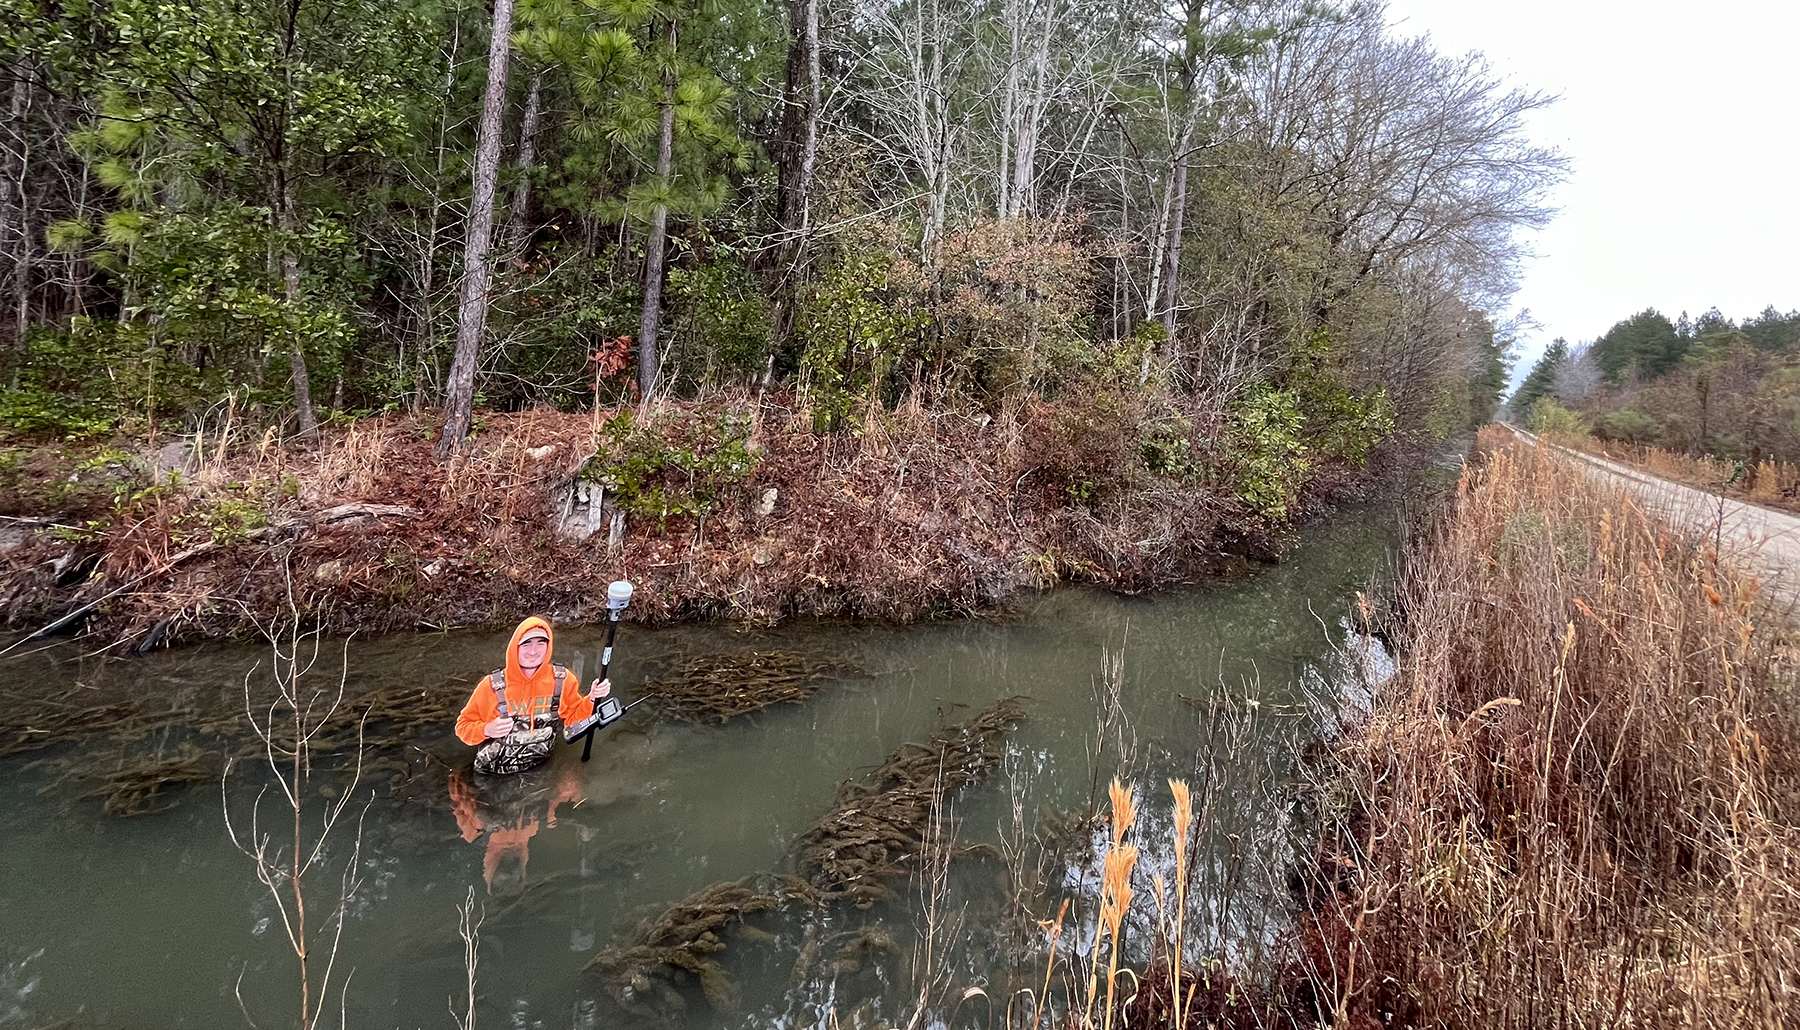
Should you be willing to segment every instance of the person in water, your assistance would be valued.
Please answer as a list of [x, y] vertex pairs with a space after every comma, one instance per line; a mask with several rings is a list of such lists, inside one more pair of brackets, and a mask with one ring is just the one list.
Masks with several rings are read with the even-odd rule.
[[482, 678], [457, 720], [456, 735], [465, 743], [478, 747], [474, 768], [479, 773], [500, 774], [516, 772], [541, 764], [553, 753], [560, 726], [589, 716], [593, 703], [610, 693], [610, 680], [595, 679], [585, 697], [567, 669], [552, 662], [553, 630], [548, 620], [534, 616], [526, 619], [513, 631], [504, 666]]

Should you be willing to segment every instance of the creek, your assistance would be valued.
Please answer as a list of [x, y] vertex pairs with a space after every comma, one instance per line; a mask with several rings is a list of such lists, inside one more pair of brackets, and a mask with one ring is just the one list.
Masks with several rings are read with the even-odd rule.
[[[817, 1026], [834, 1010], [843, 1025], [904, 1025], [924, 997], [936, 1023], [961, 1004], [999, 1011], [1009, 992], [1042, 978], [1043, 919], [1067, 896], [1078, 902], [1064, 947], [1090, 940], [1095, 877], [1087, 810], [1121, 766], [1140, 789], [1141, 897], [1133, 919], [1147, 918], [1150, 873], [1169, 870], [1169, 776], [1187, 777], [1206, 803], [1192, 910], [1195, 947], [1245, 957], [1282, 932], [1286, 874], [1305, 832], [1295, 756], [1362, 690], [1379, 650], [1350, 630], [1353, 595], [1389, 564], [1396, 539], [1393, 508], [1372, 505], [1308, 530], [1287, 560], [1244, 581], [1131, 598], [1068, 588], [1023, 599], [1007, 617], [909, 626], [803, 622], [764, 630], [713, 624], [621, 628], [612, 678], [624, 698], [696, 655], [776, 649], [822, 655], [832, 663], [811, 698], [711, 725], [674, 721], [649, 700], [601, 734], [588, 765], [570, 747], [523, 789], [453, 788], [448, 770], [469, 760], [444, 723], [369, 736], [379, 747], [306, 884], [315, 928], [336, 900], [341, 873], [353, 857], [358, 882], [348, 902], [324, 1023], [355, 1026], [452, 1027], [469, 990], [457, 909], [473, 889], [479, 926], [478, 1026], [647, 1026], [646, 1015], [620, 1012], [589, 959], [626, 939], [639, 919], [716, 882], [794, 870], [796, 840], [830, 807], [839, 782], [866, 774], [891, 752], [1008, 696], [1023, 695], [1026, 717], [1003, 742], [1000, 767], [950, 796], [942, 822], [958, 847], [933, 896], [930, 877], [897, 878], [889, 901], [758, 912], [718, 958], [738, 997], [717, 1008], [691, 983], [656, 1001], [667, 1018], [697, 1027]], [[292, 816], [254, 756], [236, 762], [221, 786], [220, 739], [194, 727], [243, 720], [245, 682], [266, 670], [268, 650], [249, 644], [200, 646], [128, 661], [84, 656], [69, 642], [7, 663], [6, 705], [150, 697], [192, 717], [127, 737], [107, 732], [0, 759], [0, 1028], [294, 1026], [300, 986], [281, 911], [226, 831], [225, 808], [243, 836], [256, 795], [275, 844], [292, 837]], [[461, 631], [328, 642], [308, 684], [335, 690], [342, 660], [348, 697], [400, 687], [453, 708], [501, 657], [507, 634]], [[95, 777], [151, 754], [187, 757], [194, 782], [163, 787], [130, 818], [106, 813]], [[308, 834], [348, 780], [340, 755], [323, 755], [302, 805]], [[555, 660], [594, 668], [603, 626], [559, 632]], [[1124, 718], [1105, 725], [1110, 692]]]

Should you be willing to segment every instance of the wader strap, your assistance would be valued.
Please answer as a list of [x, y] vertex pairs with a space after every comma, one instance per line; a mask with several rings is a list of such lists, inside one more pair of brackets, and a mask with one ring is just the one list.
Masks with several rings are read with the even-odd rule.
[[[553, 698], [548, 717], [533, 717], [533, 725], [556, 723], [560, 718], [560, 701], [568, 672], [567, 668], [553, 664], [554, 682]], [[505, 677], [504, 668], [489, 673], [490, 682], [497, 698], [497, 716], [505, 718], [512, 718], [505, 695]]]
[[505, 673], [503, 668], [495, 670], [489, 674], [490, 684], [497, 697], [497, 713], [499, 717], [511, 717], [505, 693]]

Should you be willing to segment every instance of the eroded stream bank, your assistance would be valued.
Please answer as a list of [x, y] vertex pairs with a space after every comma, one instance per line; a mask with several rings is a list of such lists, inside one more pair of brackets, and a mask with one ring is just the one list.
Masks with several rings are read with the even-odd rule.
[[[1357, 677], [1345, 658], [1350, 597], [1387, 557], [1393, 512], [1369, 509], [1309, 531], [1289, 560], [1243, 582], [1136, 599], [1076, 588], [1033, 597], [1013, 619], [909, 626], [806, 621], [757, 631], [710, 624], [623, 631], [615, 674], [622, 691], [692, 668], [700, 656], [763, 651], [813, 655], [825, 670], [812, 697], [717, 724], [684, 722], [642, 705], [583, 766], [572, 753], [510, 797], [449, 775], [464, 757], [445, 726], [419, 715], [460, 703], [474, 677], [493, 665], [504, 635], [465, 632], [356, 639], [349, 644], [349, 695], [385, 699], [359, 795], [372, 791], [337, 975], [354, 968], [344, 999], [353, 1025], [449, 1025], [446, 1003], [467, 993], [456, 909], [471, 888], [483, 907], [477, 1014], [486, 1025], [638, 1025], [661, 1018], [696, 1026], [818, 1025], [832, 1007], [848, 1025], [904, 1024], [926, 989], [931, 1005], [978, 985], [995, 997], [1042, 974], [1037, 924], [1068, 896], [1090, 926], [1095, 873], [1068, 822], [1122, 764], [1144, 790], [1142, 879], [1169, 870], [1166, 776], [1187, 776], [1210, 807], [1195, 866], [1198, 897], [1238, 898], [1189, 927], [1197, 947], [1242, 955], [1279, 931], [1295, 806], [1291, 789], [1296, 742], [1310, 739]], [[138, 704], [136, 723], [0, 760], [0, 961], [0, 1022], [91, 1025], [239, 1026], [238, 991], [260, 1023], [291, 1021], [298, 990], [278, 911], [226, 834], [217, 782], [225, 752], [242, 748], [243, 681], [267, 655], [254, 646], [199, 645], [128, 663], [73, 659], [65, 649], [17, 661], [4, 689], [9, 710], [93, 701]], [[646, 1008], [623, 1012], [595, 957], [631, 945], [639, 921], [716, 884], [800, 873], [804, 834], [832, 811], [843, 781], [861, 779], [896, 751], [1016, 694], [1025, 711], [984, 776], [948, 797], [957, 850], [934, 908], [904, 876], [868, 908], [787, 906], [756, 912], [721, 934], [724, 993], [677, 974]], [[167, 786], [136, 819], [104, 813], [106, 779], [152, 755], [192, 758], [195, 782]], [[226, 780], [226, 797], [240, 821], [268, 776], [246, 761]], [[331, 900], [353, 838], [341, 834], [328, 845], [325, 874], [311, 881]], [[583, 652], [591, 669], [599, 628], [575, 628], [559, 637], [560, 661]], [[322, 775], [305, 801], [316, 815], [344, 783]], [[1126, 719], [1097, 727], [1110, 681]], [[928, 966], [918, 943], [928, 922], [937, 928]]]
[[773, 396], [671, 404], [654, 412], [490, 414], [468, 452], [443, 465], [433, 458], [431, 420], [390, 415], [331, 432], [310, 450], [236, 439], [228, 426], [167, 442], [81, 448], [51, 443], [0, 451], [0, 615], [13, 629], [34, 629], [76, 613], [91, 642], [142, 651], [203, 639], [246, 638], [288, 616], [290, 603], [334, 633], [507, 626], [534, 612], [577, 623], [603, 617], [600, 584], [624, 575], [641, 585], [633, 620], [726, 617], [764, 623], [798, 617], [868, 617], [897, 621], [992, 610], [1022, 592], [1075, 581], [1128, 593], [1243, 576], [1278, 555], [1287, 522], [1376, 479], [1321, 456], [1252, 507], [1232, 469], [1173, 464], [1146, 449], [1142, 411], [1116, 405], [1065, 410], [1040, 403], [1002, 412], [901, 410], [871, 414], [859, 433], [816, 433], [804, 407]]

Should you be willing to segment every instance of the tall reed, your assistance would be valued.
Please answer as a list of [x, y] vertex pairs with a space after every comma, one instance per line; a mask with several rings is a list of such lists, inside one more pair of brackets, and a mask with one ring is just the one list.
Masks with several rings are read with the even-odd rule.
[[1453, 510], [1410, 567], [1400, 596], [1408, 645], [1405, 660], [1339, 754], [1357, 801], [1332, 860], [1350, 875], [1317, 919], [1316, 971], [1339, 1024], [1443, 1027], [1650, 1026], [1792, 1027], [1800, 1021], [1800, 828], [1800, 723], [1781, 619], [1762, 606], [1759, 582], [1728, 565], [1702, 540], [1686, 539], [1554, 453], [1483, 434], [1484, 464], [1464, 473]]

